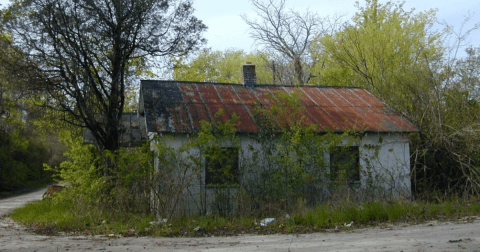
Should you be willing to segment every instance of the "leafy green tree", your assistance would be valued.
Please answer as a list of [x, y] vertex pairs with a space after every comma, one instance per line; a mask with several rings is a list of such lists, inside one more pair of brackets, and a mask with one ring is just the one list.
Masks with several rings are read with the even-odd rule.
[[354, 86], [364, 87], [381, 99], [402, 112], [411, 113], [418, 99], [417, 95], [424, 95], [431, 83], [427, 80], [419, 81], [419, 76], [428, 76], [430, 71], [429, 64], [439, 60], [440, 38], [437, 34], [430, 34], [429, 27], [435, 22], [435, 11], [417, 12], [403, 10], [403, 4], [395, 4], [391, 2], [381, 4], [376, 0], [365, 0], [367, 6], [363, 7], [357, 2], [358, 13], [352, 18], [352, 24], [346, 26], [340, 31], [331, 36], [327, 35], [317, 38], [314, 55], [319, 62], [312, 71], [318, 76], [316, 84], [327, 85]]
[[448, 59], [448, 52], [453, 49], [442, 40], [449, 35], [448, 31], [440, 33], [433, 30], [432, 25], [436, 20], [434, 11], [417, 12], [403, 10], [403, 3], [388, 2], [383, 5], [376, 0], [366, 0], [364, 8], [357, 2], [358, 13], [352, 18], [352, 24], [346, 26], [340, 31], [332, 35], [321, 36], [315, 41], [314, 54], [318, 62], [312, 71], [320, 78], [314, 84], [328, 85], [359, 86], [367, 89], [399, 113], [410, 119], [422, 133], [412, 136], [412, 174], [415, 192], [424, 192], [438, 191], [447, 192], [479, 192], [480, 186], [479, 159], [475, 150], [478, 143], [477, 131], [479, 108], [477, 98], [478, 82], [477, 59], [474, 55], [474, 51], [470, 50], [470, 56], [466, 60]]
[[184, 63], [184, 58], [179, 58], [174, 60], [174, 66], [173, 77], [175, 80], [190, 81], [202, 81], [224, 83], [242, 83], [242, 67], [245, 63], [250, 62], [256, 66], [257, 83], [262, 84], [272, 84], [272, 74], [270, 70], [270, 63], [268, 54], [258, 51], [251, 53], [246, 53], [241, 50], [228, 50], [224, 52], [218, 51], [204, 50], [199, 53], [199, 55], [189, 63]]
[[206, 27], [202, 22], [193, 16], [192, 2], [180, 0], [128, 0], [112, 1], [82, 0], [78, 1], [58, 0], [17, 1], [9, 8], [4, 18], [17, 43], [31, 59], [37, 63], [41, 89], [49, 95], [47, 107], [63, 112], [65, 121], [71, 124], [86, 128], [91, 131], [100, 150], [115, 151], [119, 146], [120, 122], [125, 104], [125, 92], [129, 85], [126, 81], [136, 70], [135, 59], [176, 55], [184, 55], [196, 49], [206, 41], [200, 36]]

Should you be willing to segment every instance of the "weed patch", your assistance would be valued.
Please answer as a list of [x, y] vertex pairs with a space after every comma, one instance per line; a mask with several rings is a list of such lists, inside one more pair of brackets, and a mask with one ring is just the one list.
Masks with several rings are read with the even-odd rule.
[[[226, 236], [246, 234], [260, 234], [307, 233], [311, 232], [348, 230], [353, 228], [373, 226], [382, 223], [389, 223], [393, 224], [408, 223], [414, 224], [436, 219], [449, 219], [453, 220], [465, 216], [478, 215], [480, 211], [480, 203], [473, 201], [447, 201], [434, 203], [426, 202], [367, 202], [356, 204], [352, 202], [340, 202], [320, 204], [313, 208], [296, 213], [291, 213], [290, 219], [284, 215], [274, 216], [276, 221], [264, 227], [259, 225], [261, 219], [268, 216], [239, 215], [235, 216], [223, 216], [210, 214], [203, 216], [173, 218], [166, 223], [155, 225], [150, 224], [155, 220], [154, 216], [141, 214], [113, 214], [95, 210], [83, 210], [80, 214], [77, 207], [72, 206], [72, 202], [58, 201], [49, 199], [38, 202], [32, 203], [11, 213], [11, 218], [22, 223], [39, 234], [56, 235], [62, 232], [77, 234], [103, 234], [107, 236], [151, 236], [174, 237], [185, 236], [189, 237]], [[344, 226], [353, 222], [351, 227]]]

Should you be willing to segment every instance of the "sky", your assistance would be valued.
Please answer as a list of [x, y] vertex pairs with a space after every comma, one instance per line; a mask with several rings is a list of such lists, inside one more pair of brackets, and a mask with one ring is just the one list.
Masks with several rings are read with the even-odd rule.
[[[253, 6], [248, 0], [227, 1], [223, 0], [194, 0], [195, 15], [205, 23], [208, 27], [205, 37], [208, 41], [207, 46], [214, 50], [241, 49], [248, 52], [261, 48], [255, 45], [255, 41], [249, 37], [248, 27], [241, 17], [244, 14], [251, 18], [255, 19], [256, 15], [254, 11]], [[458, 29], [468, 13], [472, 15], [471, 21], [465, 25], [464, 31], [473, 27], [474, 23], [480, 23], [480, 0], [405, 0], [404, 9], [409, 10], [415, 7], [415, 12], [438, 8], [437, 17], [438, 21], [444, 21]], [[336, 13], [343, 14], [349, 19], [354, 15], [357, 10], [355, 6], [356, 0], [286, 0], [286, 6], [295, 10], [303, 12], [308, 9], [311, 12], [315, 12], [322, 17], [331, 16]], [[468, 43], [476, 47], [480, 46], [480, 29], [472, 33]], [[434, 29], [439, 29], [442, 27], [438, 25]], [[385, 3], [385, 0], [380, 0], [381, 3]], [[364, 1], [360, 0], [361, 6]]]
[[[248, 27], [241, 17], [244, 14], [251, 18], [255, 19], [256, 15], [253, 9], [253, 5], [247, 0], [193, 0], [195, 10], [194, 15], [205, 23], [209, 27], [204, 36], [208, 41], [207, 47], [213, 50], [241, 49], [247, 52], [253, 51], [260, 48], [255, 45], [255, 41], [249, 37]], [[444, 21], [458, 29], [467, 14], [472, 14], [471, 20], [464, 28], [465, 31], [474, 26], [474, 23], [480, 23], [480, 0], [406, 0], [404, 9], [409, 10], [415, 7], [415, 11], [422, 11], [430, 9], [438, 9], [437, 18], [440, 21]], [[287, 8], [291, 8], [302, 12], [308, 9], [310, 12], [314, 12], [323, 17], [335, 14], [344, 14], [348, 20], [356, 12], [355, 3], [358, 0], [286, 0], [286, 4]], [[471, 34], [470, 39], [466, 42], [476, 47], [480, 46], [480, 29]], [[9, 0], [0, 0], [0, 4], [4, 6], [8, 5]], [[442, 28], [437, 24], [436, 29]], [[360, 3], [364, 3], [364, 0], [360, 0]], [[380, 2], [387, 2], [384, 0], [380, 0]]]

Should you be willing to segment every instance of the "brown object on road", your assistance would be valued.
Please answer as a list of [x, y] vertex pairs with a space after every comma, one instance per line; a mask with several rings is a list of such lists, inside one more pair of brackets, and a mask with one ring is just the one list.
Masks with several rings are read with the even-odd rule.
[[51, 196], [55, 193], [57, 193], [63, 190], [64, 186], [58, 185], [49, 185], [51, 186], [47, 186], [47, 191], [50, 196]]

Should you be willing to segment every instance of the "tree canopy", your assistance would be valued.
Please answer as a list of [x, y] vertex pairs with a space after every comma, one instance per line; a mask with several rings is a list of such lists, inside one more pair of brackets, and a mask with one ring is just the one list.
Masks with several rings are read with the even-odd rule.
[[242, 83], [242, 66], [248, 62], [256, 65], [256, 69], [257, 83], [262, 84], [273, 84], [272, 79], [271, 64], [269, 55], [259, 51], [250, 53], [246, 53], [241, 50], [229, 50], [222, 52], [223, 51], [202, 50], [196, 58], [187, 63], [184, 63], [185, 59], [181, 58], [174, 59], [173, 79], [177, 80], [186, 81], [200, 81], [224, 83], [234, 83], [238, 84]]
[[27, 53], [30, 60], [36, 62], [41, 83], [38, 88], [48, 94], [48, 107], [64, 113], [63, 119], [69, 123], [89, 129], [95, 138], [100, 150], [116, 150], [119, 145], [119, 124], [125, 103], [126, 77], [135, 72], [136, 65], [135, 60], [139, 59], [146, 62], [153, 57], [176, 55], [184, 55], [199, 48], [205, 41], [201, 36], [206, 27], [202, 22], [193, 16], [193, 9], [191, 1], [175, 0], [110, 0], [106, 1], [90, 0], [27, 0], [14, 3], [6, 13], [7, 27], [14, 37], [17, 45]]
[[476, 96], [478, 88], [477, 58], [473, 49], [469, 49], [470, 55], [466, 60], [448, 59], [449, 46], [444, 43], [444, 38], [448, 33], [433, 30], [432, 26], [436, 19], [436, 14], [434, 10], [418, 12], [404, 10], [403, 3], [387, 2], [383, 4], [376, 0], [365, 0], [365, 7], [357, 3], [358, 11], [350, 23], [332, 35], [322, 35], [317, 37], [312, 49], [317, 62], [312, 71], [318, 78], [311, 84], [342, 86], [354, 86], [363, 87], [379, 98], [396, 111], [412, 121], [422, 133], [412, 137], [412, 175], [417, 189], [450, 190], [479, 190], [480, 175], [477, 168], [480, 163], [480, 157], [475, 150], [480, 140], [475, 133], [478, 129], [478, 116], [480, 112]]

